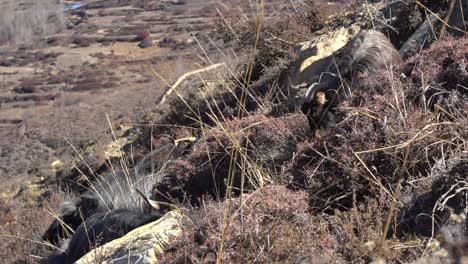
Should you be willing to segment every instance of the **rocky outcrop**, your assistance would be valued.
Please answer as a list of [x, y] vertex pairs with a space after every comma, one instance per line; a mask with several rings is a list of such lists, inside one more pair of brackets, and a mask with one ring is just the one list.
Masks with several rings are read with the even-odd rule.
[[293, 107], [301, 104], [309, 85], [319, 80], [321, 74], [332, 62], [336, 54], [354, 37], [358, 34], [361, 29], [359, 26], [355, 25], [348, 28], [343, 27], [336, 30], [320, 36], [315, 39], [308, 42], [302, 43], [298, 50], [299, 55], [298, 59], [294, 61], [290, 68], [291, 69], [289, 73], [285, 78], [285, 86], [291, 86], [295, 96], [290, 99], [290, 103]]

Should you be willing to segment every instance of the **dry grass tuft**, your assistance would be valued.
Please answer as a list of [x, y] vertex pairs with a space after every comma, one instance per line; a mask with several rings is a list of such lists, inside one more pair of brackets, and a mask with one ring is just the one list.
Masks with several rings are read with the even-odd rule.
[[29, 44], [40, 39], [45, 36], [56, 33], [64, 28], [65, 22], [64, 6], [61, 0], [49, 0], [33, 1], [27, 0], [15, 1], [7, 0], [0, 4], [0, 44], [6, 43], [17, 44]]
[[2, 246], [0, 250], [0, 259], [2, 263], [44, 263], [54, 248], [42, 241], [41, 236], [47, 228], [49, 223], [55, 218], [47, 212], [51, 210], [57, 210], [59, 207], [59, 203], [63, 200], [64, 196], [63, 192], [53, 191], [48, 192], [38, 197], [27, 190], [16, 195], [13, 199], [0, 198], [0, 239]]
[[[231, 204], [229, 227], [226, 238], [223, 263], [237, 263], [243, 261], [253, 262], [257, 255], [258, 261], [263, 262], [268, 258], [272, 260], [285, 254], [280, 248], [274, 249], [277, 243], [286, 246], [277, 232], [295, 233], [295, 230], [285, 230], [281, 231], [280, 226], [286, 224], [282, 221], [290, 222], [301, 221], [301, 217], [305, 217], [307, 210], [306, 193], [292, 192], [280, 186], [268, 186], [248, 195], [243, 196], [243, 200], [237, 199], [233, 200]], [[219, 233], [222, 231], [224, 204], [208, 202], [198, 210], [189, 211], [193, 224], [188, 227], [183, 237], [169, 248], [168, 252], [160, 262], [164, 263], [215, 263], [217, 250], [221, 243]]]
[[[277, 118], [268, 117], [264, 115], [254, 115], [240, 119], [236, 118], [227, 120], [223, 123], [212, 128], [204, 130], [202, 139], [194, 145], [190, 154], [185, 157], [168, 163], [164, 168], [162, 181], [155, 185], [154, 190], [158, 190], [153, 199], [169, 201], [173, 200], [188, 201], [194, 205], [198, 205], [201, 198], [208, 195], [216, 199], [223, 199], [227, 186], [227, 179], [230, 167], [232, 149], [240, 149], [243, 153], [236, 162], [236, 167], [240, 168], [233, 177], [233, 187], [238, 195], [240, 188], [253, 189], [272, 181], [283, 181], [279, 178], [273, 179], [272, 176], [278, 175], [283, 165], [291, 159], [296, 148], [296, 142], [306, 137], [307, 129], [302, 125], [306, 118], [301, 115], [295, 114], [294, 115]], [[247, 179], [243, 182], [243, 176]]]

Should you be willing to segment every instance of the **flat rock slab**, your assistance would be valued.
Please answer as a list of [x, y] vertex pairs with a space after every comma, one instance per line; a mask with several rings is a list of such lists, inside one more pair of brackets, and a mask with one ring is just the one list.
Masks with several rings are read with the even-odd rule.
[[297, 85], [304, 82], [309, 83], [313, 83], [317, 77], [325, 70], [327, 65], [333, 60], [333, 55], [342, 48], [354, 37], [362, 30], [357, 26], [353, 26], [348, 28], [343, 27], [337, 30], [322, 35], [311, 41], [303, 43], [300, 47], [299, 57], [294, 66], [292, 74], [288, 77], [293, 85]]
[[184, 222], [188, 221], [185, 215], [181, 211], [175, 210], [168, 213], [158, 220], [149, 224], [145, 225], [130, 232], [125, 236], [110, 242], [93, 250], [76, 262], [76, 264], [106, 263], [121, 264], [133, 263], [144, 264], [157, 263], [157, 256], [162, 254], [165, 246], [173, 239], [181, 234]]

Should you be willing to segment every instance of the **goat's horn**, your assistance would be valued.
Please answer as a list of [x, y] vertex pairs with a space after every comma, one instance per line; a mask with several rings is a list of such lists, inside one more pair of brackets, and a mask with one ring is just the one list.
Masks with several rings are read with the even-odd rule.
[[312, 101], [314, 93], [316, 90], [316, 86], [320, 84], [317, 83], [315, 83], [311, 85], [306, 93], [305, 97], [305, 101]]
[[147, 196], [143, 194], [139, 189], [135, 188], [135, 190], [136, 190], [138, 194], [140, 194], [145, 201], [152, 207], [157, 210], [161, 209], [160, 208], [159, 205], [159, 203], [146, 197]]

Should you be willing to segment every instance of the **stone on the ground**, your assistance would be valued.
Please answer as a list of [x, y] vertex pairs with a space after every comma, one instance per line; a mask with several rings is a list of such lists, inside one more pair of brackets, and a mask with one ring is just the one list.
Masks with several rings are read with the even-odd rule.
[[188, 221], [185, 215], [181, 211], [175, 210], [168, 213], [158, 220], [133, 230], [123, 237], [112, 241], [91, 251], [75, 263], [77, 264], [106, 263], [120, 264], [135, 263], [144, 264], [157, 263], [157, 259], [163, 252], [165, 247], [170, 241], [178, 236], [182, 233], [184, 223]]
[[138, 44], [139, 47], [142, 48], [147, 48], [153, 46], [153, 44], [152, 39], [148, 37], [148, 38], [145, 39]]

